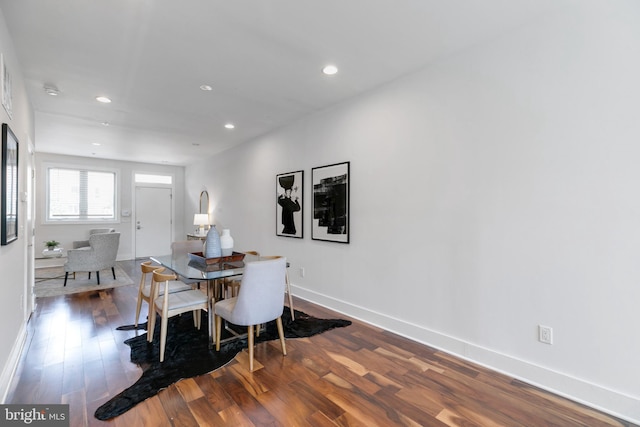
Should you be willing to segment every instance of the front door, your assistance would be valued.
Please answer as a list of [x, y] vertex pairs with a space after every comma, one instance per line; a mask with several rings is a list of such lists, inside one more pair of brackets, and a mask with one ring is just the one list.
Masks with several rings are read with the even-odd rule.
[[168, 188], [146, 187], [136, 187], [135, 230], [135, 250], [136, 258], [148, 257], [154, 255], [163, 255], [171, 253], [172, 219], [172, 190]]

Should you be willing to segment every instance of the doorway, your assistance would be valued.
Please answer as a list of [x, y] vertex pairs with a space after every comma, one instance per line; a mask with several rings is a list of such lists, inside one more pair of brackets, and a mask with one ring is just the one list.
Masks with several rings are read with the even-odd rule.
[[165, 255], [171, 253], [172, 231], [172, 189], [160, 187], [148, 187], [136, 186], [135, 209], [135, 254], [136, 258], [148, 257], [154, 255]]

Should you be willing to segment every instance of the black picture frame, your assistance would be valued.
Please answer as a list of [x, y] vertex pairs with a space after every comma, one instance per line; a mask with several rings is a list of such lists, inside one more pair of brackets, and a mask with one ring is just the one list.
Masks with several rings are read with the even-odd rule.
[[276, 235], [285, 237], [298, 238], [302, 239], [304, 234], [303, 210], [304, 204], [304, 171], [300, 170], [276, 175]]
[[325, 166], [312, 168], [312, 186], [313, 190], [312, 209], [312, 239], [342, 243], [350, 243], [350, 162], [344, 162]]
[[18, 239], [18, 188], [19, 166], [18, 160], [19, 144], [17, 139], [7, 124], [3, 122], [2, 129], [2, 145], [1, 178], [2, 179], [1, 192], [2, 207], [0, 212], [1, 218], [1, 234], [0, 245], [6, 245]]

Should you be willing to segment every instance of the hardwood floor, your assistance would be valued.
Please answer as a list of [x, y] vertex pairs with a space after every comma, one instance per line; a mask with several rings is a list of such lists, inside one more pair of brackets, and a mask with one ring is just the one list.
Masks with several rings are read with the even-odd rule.
[[[631, 424], [497, 373], [385, 331], [354, 320], [352, 325], [309, 338], [287, 340], [287, 356], [283, 358], [277, 340], [256, 346], [256, 371], [248, 373], [248, 356], [246, 351], [225, 367], [205, 375], [180, 381], [122, 415], [107, 422], [96, 420], [92, 414], [103, 403], [136, 381], [142, 371], [129, 360], [129, 348], [122, 341], [135, 335], [136, 331], [116, 331], [116, 327], [134, 322], [137, 287], [133, 285], [104, 291], [40, 299], [29, 326], [29, 336], [7, 403], [70, 404], [71, 426], [312, 426], [627, 426]], [[344, 316], [296, 298], [296, 308], [316, 317], [333, 318]], [[140, 275], [139, 260], [118, 263], [137, 283]]]

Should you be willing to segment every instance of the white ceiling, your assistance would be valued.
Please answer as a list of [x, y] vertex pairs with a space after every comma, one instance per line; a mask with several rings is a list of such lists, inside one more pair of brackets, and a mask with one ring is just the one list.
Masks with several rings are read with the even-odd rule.
[[[503, 34], [535, 19], [560, 4], [555, 0], [145, 0], [0, 0], [0, 7], [10, 31], [35, 114], [35, 151], [113, 159], [184, 165], [249, 140], [417, 70], [438, 59]], [[320, 69], [329, 62], [340, 67], [337, 76], [323, 76]], [[53, 84], [62, 92], [56, 97], [46, 95], [42, 87]], [[110, 104], [99, 104], [94, 97], [104, 94], [114, 101]], [[214, 87], [209, 93], [198, 89], [203, 83]], [[231, 131], [222, 126], [232, 121], [237, 127]]]

